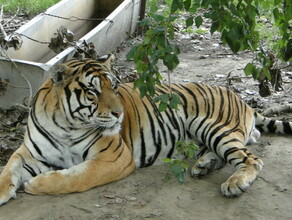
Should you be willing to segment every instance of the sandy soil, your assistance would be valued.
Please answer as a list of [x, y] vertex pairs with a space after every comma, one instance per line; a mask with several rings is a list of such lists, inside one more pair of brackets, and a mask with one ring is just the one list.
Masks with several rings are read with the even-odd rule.
[[292, 184], [291, 161], [292, 152], [291, 145], [291, 138], [285, 137], [268, 136], [264, 135], [262, 143], [249, 148], [264, 160], [265, 166], [258, 179], [248, 191], [238, 198], [224, 198], [219, 191], [220, 184], [232, 174], [233, 170], [232, 166], [227, 166], [220, 170], [216, 171], [201, 179], [188, 178], [186, 184], [179, 184], [175, 178], [168, 175], [168, 167], [164, 165], [138, 169], [126, 179], [81, 193], [57, 196], [34, 196], [23, 193], [18, 193], [18, 197], [0, 208], [0, 220], [9, 219], [20, 220], [25, 219], [36, 220], [45, 219], [51, 220], [116, 219], [183, 219], [187, 220], [198, 219], [257, 219], [261, 220], [276, 219], [292, 219]]
[[[56, 196], [34, 196], [23, 193], [18, 193], [18, 198], [12, 200], [0, 207], [0, 220], [13, 219], [46, 220], [129, 219], [174, 219], [183, 219], [187, 220], [198, 219], [256, 219], [260, 220], [275, 219], [292, 219], [292, 170], [291, 166], [292, 150], [292, 137], [273, 135], [263, 135], [259, 143], [248, 147], [252, 152], [263, 159], [265, 165], [259, 177], [248, 191], [238, 198], [226, 198], [222, 196], [219, 190], [222, 183], [233, 173], [234, 169], [228, 165], [222, 169], [214, 172], [201, 179], [188, 178], [186, 184], [179, 184], [175, 178], [170, 175], [168, 167], [164, 165], [138, 169], [126, 179], [87, 191], [88, 192]], [[275, 93], [270, 97], [263, 99], [258, 96], [257, 82], [243, 76], [243, 69], [245, 65], [253, 57], [248, 53], [243, 53], [239, 55], [230, 55], [229, 50], [219, 43], [218, 38], [210, 39], [208, 35], [203, 36], [195, 35], [184, 35], [179, 42], [183, 51], [180, 57], [181, 62], [179, 66], [173, 73], [172, 78], [173, 82], [196, 81], [228, 86], [232, 89], [236, 89], [241, 97], [247, 101], [253, 100], [257, 107], [265, 108], [276, 103], [284, 104], [291, 101], [291, 79], [288, 73], [284, 74], [284, 91]], [[130, 43], [122, 47], [122, 52], [118, 53], [119, 64], [124, 65], [123, 72], [131, 71], [132, 64], [125, 62], [124, 54]], [[291, 121], [292, 115], [278, 115], [277, 118], [287, 118]], [[231, 76], [227, 78], [229, 72]]]

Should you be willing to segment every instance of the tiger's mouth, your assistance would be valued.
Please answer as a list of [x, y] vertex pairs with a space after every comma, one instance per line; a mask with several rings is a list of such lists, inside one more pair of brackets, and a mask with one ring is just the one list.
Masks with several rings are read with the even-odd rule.
[[119, 131], [121, 127], [121, 120], [119, 120], [115, 118], [114, 119], [109, 117], [108, 118], [104, 117], [99, 118], [99, 117], [96, 118], [87, 122], [85, 126], [88, 127], [98, 130], [104, 134], [109, 135], [113, 135], [119, 132]]

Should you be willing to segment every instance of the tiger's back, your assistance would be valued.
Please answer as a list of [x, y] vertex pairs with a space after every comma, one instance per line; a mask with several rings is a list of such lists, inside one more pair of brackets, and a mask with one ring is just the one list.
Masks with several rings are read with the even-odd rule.
[[[125, 108], [125, 116], [122, 127], [121, 133], [127, 144], [133, 146], [136, 165], [139, 167], [149, 166], [165, 157], [171, 158], [175, 150], [175, 145], [177, 141], [184, 141], [193, 140], [199, 145], [205, 145], [216, 151], [216, 143], [221, 141], [220, 137], [226, 141], [232, 139], [236, 136], [239, 141], [246, 143], [254, 125], [253, 115], [254, 111], [241, 100], [232, 92], [226, 88], [200, 84], [192, 83], [187, 84], [172, 84], [171, 87], [173, 93], [177, 94], [181, 101], [181, 105], [176, 109], [168, 108], [163, 112], [159, 112], [157, 104], [153, 102], [152, 98], [147, 96], [141, 99], [138, 91], [133, 91], [133, 84], [124, 84], [120, 85], [119, 92], [122, 102]], [[157, 88], [157, 95], [165, 94], [169, 92], [167, 85], [163, 85]], [[234, 135], [223, 135], [232, 131]]]

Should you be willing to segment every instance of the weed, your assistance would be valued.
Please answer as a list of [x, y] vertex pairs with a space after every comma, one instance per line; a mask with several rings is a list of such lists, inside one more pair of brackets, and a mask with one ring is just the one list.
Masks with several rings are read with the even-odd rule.
[[[176, 159], [164, 158], [164, 163], [169, 165], [171, 173], [175, 176], [180, 183], [184, 183], [186, 180], [188, 168], [190, 167], [190, 165], [186, 160]], [[176, 148], [178, 152], [186, 157], [186, 159], [192, 159], [192, 161], [196, 160], [196, 155], [198, 150], [199, 150], [198, 146], [197, 146], [192, 142], [187, 143], [182, 141], [180, 141], [176, 143]]]
[[40, 13], [46, 10], [46, 9], [60, 1], [61, 0], [45, 0], [47, 1], [41, 0], [0, 0], [0, 5], [4, 5], [4, 11], [13, 13], [17, 11], [18, 9], [19, 8], [23, 13], [33, 15]]

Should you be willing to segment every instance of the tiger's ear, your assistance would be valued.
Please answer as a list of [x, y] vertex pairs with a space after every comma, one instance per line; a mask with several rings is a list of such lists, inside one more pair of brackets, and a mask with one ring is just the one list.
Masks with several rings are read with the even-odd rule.
[[51, 70], [51, 77], [54, 83], [58, 83], [64, 80], [68, 74], [69, 68], [69, 67], [64, 64], [56, 64], [58, 65], [53, 66]]
[[115, 55], [113, 54], [110, 54], [103, 56], [97, 59], [97, 61], [98, 61], [107, 67], [108, 70], [112, 71], [112, 63], [115, 59]]

